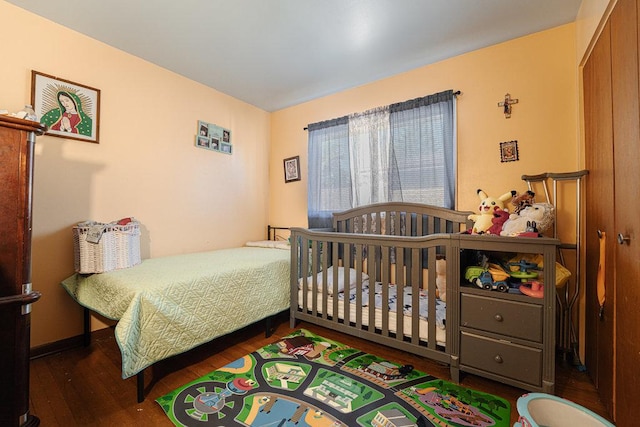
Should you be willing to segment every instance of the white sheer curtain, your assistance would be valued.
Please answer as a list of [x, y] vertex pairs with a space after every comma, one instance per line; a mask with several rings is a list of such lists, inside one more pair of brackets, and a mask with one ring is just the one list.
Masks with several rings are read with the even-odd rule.
[[351, 173], [353, 197], [353, 207], [382, 202], [389, 200], [389, 172], [391, 143], [390, 138], [389, 107], [383, 107], [349, 116], [349, 141]]

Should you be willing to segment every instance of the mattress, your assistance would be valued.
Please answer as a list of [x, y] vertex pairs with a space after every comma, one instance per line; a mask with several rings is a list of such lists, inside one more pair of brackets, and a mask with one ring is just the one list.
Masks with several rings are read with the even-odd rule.
[[[438, 299], [436, 303], [436, 343], [445, 347], [446, 339], [445, 318], [446, 304]], [[429, 328], [426, 309], [428, 305], [427, 295], [421, 292], [420, 304], [419, 335], [422, 340], [428, 341], [428, 332]], [[403, 332], [405, 336], [410, 337], [412, 332], [411, 307], [407, 303], [411, 301], [410, 296], [411, 288], [404, 288], [404, 300], [403, 315], [405, 316], [403, 324]], [[395, 285], [389, 285], [390, 294], [388, 318], [388, 327], [390, 332], [397, 333], [397, 314], [394, 295]], [[383, 312], [381, 308], [380, 294], [381, 284], [376, 282], [375, 328], [381, 329]], [[370, 308], [366, 303], [369, 299], [369, 290], [367, 285], [363, 290], [361, 300], [365, 303], [362, 308], [362, 325], [369, 326], [369, 312]], [[356, 296], [352, 290], [349, 295], [349, 319], [353, 322], [356, 318]], [[341, 291], [338, 295], [338, 317], [343, 320], [345, 311], [344, 295]], [[327, 294], [327, 316], [334, 317], [334, 302], [333, 295]], [[316, 291], [316, 311], [323, 315], [322, 293]], [[313, 309], [313, 290], [308, 290], [307, 295], [307, 309]], [[301, 310], [304, 293], [301, 288], [298, 292], [298, 304]]]

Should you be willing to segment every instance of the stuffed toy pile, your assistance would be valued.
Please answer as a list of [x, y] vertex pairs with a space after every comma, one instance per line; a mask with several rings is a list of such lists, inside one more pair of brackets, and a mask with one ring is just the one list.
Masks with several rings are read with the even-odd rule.
[[[524, 236], [537, 237], [552, 229], [555, 216], [554, 206], [549, 203], [535, 203], [535, 192], [529, 190], [521, 194], [513, 190], [496, 198], [488, 196], [483, 190], [478, 189], [477, 194], [480, 200], [480, 204], [477, 208], [478, 213], [469, 215], [468, 218], [474, 222], [474, 227], [467, 232], [471, 234], [486, 234], [506, 236]], [[513, 207], [513, 213], [508, 210], [505, 203], [510, 203]]]

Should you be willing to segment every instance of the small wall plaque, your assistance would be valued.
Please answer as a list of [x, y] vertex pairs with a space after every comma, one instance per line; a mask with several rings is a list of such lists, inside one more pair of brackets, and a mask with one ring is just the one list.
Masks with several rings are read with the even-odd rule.
[[514, 141], [502, 142], [501, 141], [500, 145], [501, 162], [505, 162], [518, 161], [519, 159], [517, 140], [512, 140]]

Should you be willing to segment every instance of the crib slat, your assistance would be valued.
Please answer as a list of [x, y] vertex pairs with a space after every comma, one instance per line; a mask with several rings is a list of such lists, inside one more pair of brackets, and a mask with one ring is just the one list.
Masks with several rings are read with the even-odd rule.
[[301, 258], [302, 266], [302, 305], [305, 310], [308, 306], [308, 289], [309, 285], [307, 272], [309, 271], [309, 240], [301, 236], [300, 241], [301, 246], [300, 247], [302, 254]]
[[[344, 293], [343, 304], [344, 310], [343, 317], [345, 326], [350, 324], [350, 302], [349, 298], [351, 290], [350, 288], [351, 280], [350, 268], [353, 266], [351, 261], [352, 249], [352, 245], [347, 242], [344, 246], [343, 272], [344, 288], [343, 295]], [[338, 299], [338, 295], [337, 291], [334, 295], [334, 299]], [[335, 285], [337, 288], [337, 283]]]
[[370, 289], [368, 301], [368, 330], [373, 333], [375, 330], [375, 291], [376, 272], [377, 268], [374, 254], [377, 252], [377, 248], [372, 245], [367, 245], [367, 253], [368, 273], [370, 277]]
[[382, 269], [381, 273], [382, 291], [382, 328], [381, 328], [383, 336], [389, 336], [389, 307], [387, 303], [385, 303], [389, 298], [390, 270], [389, 251], [389, 247], [383, 245], [382, 250]]
[[322, 270], [318, 268], [317, 256], [318, 256], [320, 249], [320, 245], [318, 240], [313, 240], [311, 244], [311, 249], [309, 257], [312, 263], [312, 269], [311, 273], [313, 278], [312, 281], [312, 314], [317, 316], [318, 309], [318, 305], [317, 298], [314, 296], [318, 294], [318, 289], [322, 286], [322, 290], [326, 292], [327, 286], [327, 279], [326, 274], [322, 274], [322, 283], [318, 283], [318, 275]]
[[427, 249], [428, 269], [429, 269], [428, 286], [428, 335], [430, 338], [428, 341], [428, 346], [431, 350], [436, 348], [436, 312], [436, 247], [431, 247]]
[[405, 304], [404, 299], [405, 276], [409, 270], [405, 268], [404, 255], [404, 251], [402, 247], [395, 247], [396, 257], [396, 275], [395, 279], [397, 300], [396, 309], [396, 339], [403, 340], [404, 334], [404, 320], [403, 309]]
[[355, 296], [355, 304], [356, 308], [355, 317], [355, 325], [358, 330], [362, 329], [362, 302], [363, 280], [363, 270], [364, 266], [363, 261], [363, 245], [356, 245], [355, 248], [356, 281]]
[[419, 277], [422, 273], [420, 266], [420, 256], [421, 250], [415, 248], [411, 253], [412, 266], [411, 270], [412, 292], [412, 301], [411, 330], [411, 344], [417, 345], [420, 340], [420, 316], [419, 285], [420, 281]]
[[[332, 261], [331, 265], [334, 266], [332, 273], [333, 273], [333, 280], [337, 287], [338, 274], [339, 258], [339, 252], [343, 245], [339, 243], [334, 246], [332, 253]], [[339, 323], [339, 300], [338, 295], [339, 294], [335, 293], [332, 299], [332, 313], [333, 317], [332, 321], [335, 323]], [[323, 295], [323, 300], [327, 301], [328, 297], [325, 295]]]
[[434, 218], [433, 216], [427, 216], [427, 226], [425, 231], [426, 231], [425, 235], [430, 235], [435, 233], [435, 229]]

